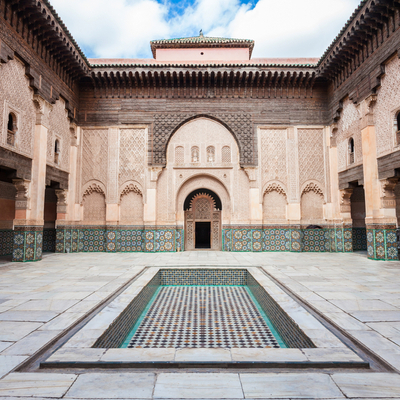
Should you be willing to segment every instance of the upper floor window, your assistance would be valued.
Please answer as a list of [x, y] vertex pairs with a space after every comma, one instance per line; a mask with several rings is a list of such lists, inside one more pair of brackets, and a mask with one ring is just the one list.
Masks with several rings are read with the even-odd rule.
[[349, 159], [349, 164], [350, 164], [354, 163], [355, 159], [354, 154], [354, 139], [352, 138], [350, 138], [348, 143]]
[[200, 162], [199, 152], [199, 148], [197, 146], [193, 146], [191, 150], [191, 161], [192, 163], [196, 163]]
[[207, 162], [210, 163], [216, 162], [215, 161], [215, 147], [213, 146], [208, 146], [207, 149]]
[[231, 150], [229, 146], [226, 146], [222, 147], [222, 163], [231, 163]]
[[178, 164], [183, 164], [184, 162], [184, 148], [181, 146], [177, 146], [175, 149], [175, 163]]
[[59, 163], [60, 145], [60, 143], [58, 139], [55, 140], [54, 157], [54, 163], [57, 164]]
[[8, 117], [7, 132], [7, 144], [14, 146], [15, 146], [15, 138], [17, 131], [17, 118], [15, 114], [11, 112], [10, 112]]
[[396, 138], [397, 145], [400, 145], [400, 111], [399, 111], [396, 116], [395, 120], [395, 124]]

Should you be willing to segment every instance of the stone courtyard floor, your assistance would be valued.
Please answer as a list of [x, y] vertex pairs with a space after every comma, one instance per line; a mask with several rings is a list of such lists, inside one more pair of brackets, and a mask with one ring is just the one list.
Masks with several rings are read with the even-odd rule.
[[[236, 399], [293, 399], [297, 398], [318, 399], [400, 399], [400, 262], [381, 262], [368, 260], [365, 253], [343, 254], [307, 253], [234, 253], [201, 251], [177, 253], [99, 253], [49, 254], [41, 261], [33, 263], [1, 263], [0, 269], [0, 400], [17, 398], [114, 399], [209, 399], [213, 398]], [[21, 364], [45, 349], [66, 330], [131, 279], [139, 266], [260, 266], [283, 287], [292, 292], [313, 309], [322, 314], [347, 336], [367, 348], [373, 356], [388, 363], [386, 370], [296, 369], [226, 369], [222, 368], [172, 369], [121, 369], [41, 370], [25, 367], [16, 371]]]

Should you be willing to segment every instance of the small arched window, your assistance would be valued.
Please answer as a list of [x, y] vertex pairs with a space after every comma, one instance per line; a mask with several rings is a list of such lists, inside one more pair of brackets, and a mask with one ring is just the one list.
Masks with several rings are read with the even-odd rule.
[[55, 140], [54, 155], [54, 163], [57, 164], [59, 163], [60, 145], [60, 143], [58, 139]]
[[184, 162], [184, 148], [181, 146], [177, 146], [175, 149], [175, 163], [178, 164], [183, 164]]
[[208, 146], [207, 149], [207, 162], [210, 163], [216, 162], [215, 161], [215, 147], [213, 146]]
[[195, 146], [191, 148], [191, 161], [192, 163], [196, 163], [200, 162], [199, 152], [199, 148], [196, 146]]
[[395, 125], [396, 137], [397, 145], [400, 145], [400, 111], [398, 111], [398, 112], [395, 119]]
[[355, 159], [354, 154], [354, 139], [352, 138], [350, 138], [348, 143], [349, 159], [349, 164], [350, 164], [354, 163]]
[[15, 138], [17, 131], [17, 119], [15, 114], [11, 112], [8, 117], [7, 132], [7, 144], [14, 146], [15, 144]]
[[224, 146], [222, 149], [222, 163], [231, 163], [231, 150], [229, 146]]

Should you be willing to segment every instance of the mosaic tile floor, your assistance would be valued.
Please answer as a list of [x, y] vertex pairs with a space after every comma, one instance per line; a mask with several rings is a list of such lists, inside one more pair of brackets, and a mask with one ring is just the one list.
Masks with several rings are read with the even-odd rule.
[[169, 286], [161, 288], [144, 318], [129, 342], [127, 348], [280, 348], [279, 344], [247, 291], [244, 287], [230, 286]]

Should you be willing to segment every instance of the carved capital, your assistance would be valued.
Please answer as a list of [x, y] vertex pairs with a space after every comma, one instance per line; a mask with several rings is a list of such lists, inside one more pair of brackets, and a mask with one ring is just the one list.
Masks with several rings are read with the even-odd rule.
[[57, 213], [66, 213], [67, 205], [67, 198], [68, 190], [64, 189], [56, 189], [55, 192], [57, 199]]
[[157, 182], [158, 179], [163, 169], [163, 167], [152, 167], [151, 169], [151, 173], [150, 180], [153, 182]]
[[376, 103], [377, 99], [377, 95], [376, 94], [372, 94], [366, 98], [361, 104], [360, 111], [361, 111], [360, 116], [361, 114], [361, 129], [363, 129], [368, 126], [374, 125], [374, 107]]
[[334, 123], [330, 125], [330, 147], [337, 147], [336, 139], [337, 137], [338, 128], [338, 124], [336, 123]]
[[48, 128], [49, 128], [49, 117], [51, 109], [52, 109], [52, 105], [44, 99], [39, 95], [35, 94], [33, 97], [33, 101], [36, 109], [36, 125], [42, 125]]
[[257, 180], [257, 171], [255, 167], [247, 167], [243, 169], [247, 175], [250, 182], [253, 182]]
[[395, 192], [394, 194], [395, 187], [398, 182], [398, 178], [391, 178], [387, 179], [384, 179], [380, 181], [381, 187], [381, 204], [382, 208], [394, 208], [396, 207], [396, 203]]
[[347, 214], [347, 213], [351, 215], [351, 196], [353, 192], [353, 188], [346, 188], [348, 189], [344, 189], [340, 190], [340, 212], [343, 214]]
[[13, 183], [16, 189], [16, 195], [15, 208], [18, 210], [25, 210], [29, 208], [30, 192], [30, 182], [29, 180], [21, 179], [13, 179]]
[[70, 127], [71, 141], [71, 146], [78, 146], [77, 128], [77, 125], [74, 123], [70, 123]]

